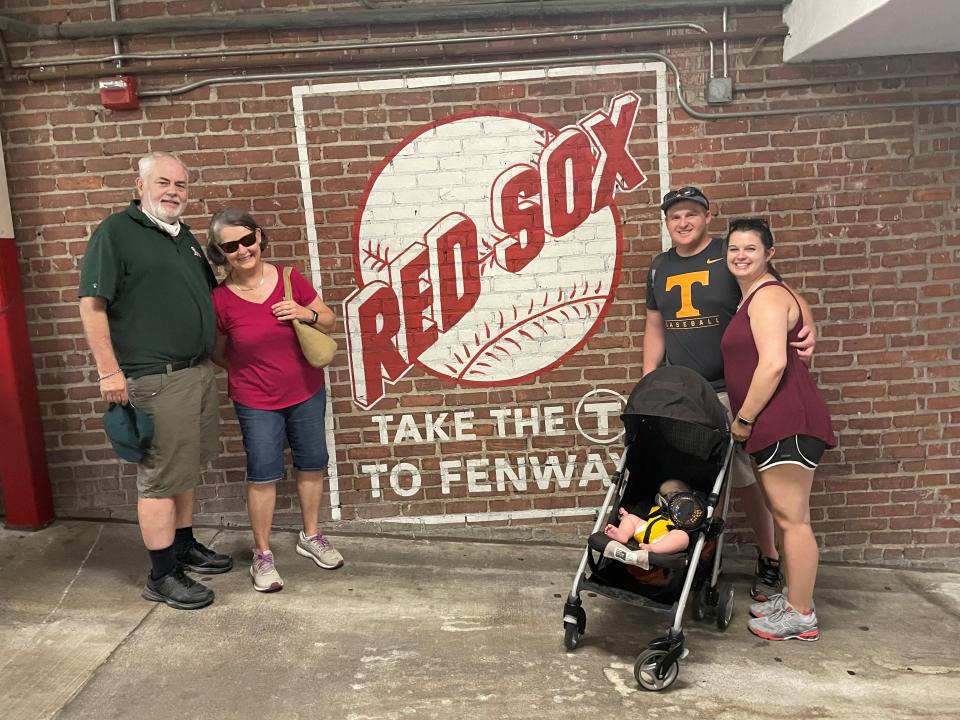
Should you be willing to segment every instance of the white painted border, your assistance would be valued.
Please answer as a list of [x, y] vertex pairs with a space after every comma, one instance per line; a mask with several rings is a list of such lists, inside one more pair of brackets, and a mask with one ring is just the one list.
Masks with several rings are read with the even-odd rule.
[[[296, 140], [298, 152], [312, 283], [322, 293], [317, 233], [314, 223], [314, 210], [304, 116], [303, 97], [309, 95], [322, 95], [370, 90], [390, 90], [532, 80], [564, 77], [651, 72], [656, 72], [657, 135], [658, 171], [661, 190], [670, 186], [667, 132], [667, 99], [666, 66], [660, 62], [649, 63], [628, 62], [624, 63], [486, 72], [473, 72], [421, 77], [417, 76], [344, 82], [309, 84], [292, 88]], [[378, 518], [382, 522], [437, 524], [462, 523], [594, 514], [598, 508], [568, 508], [519, 511], [511, 512]], [[332, 398], [329, 371], [325, 371], [326, 393], [325, 425], [330, 464], [328, 470], [328, 484], [333, 520], [340, 520], [341, 516]], [[670, 248], [670, 239], [664, 226], [661, 231], [662, 249]]]
[[[310, 191], [309, 164], [306, 148], [306, 133], [303, 115], [302, 94], [296, 92], [302, 88], [293, 88], [293, 103], [296, 128], [296, 138], [300, 163], [300, 168], [311, 275], [311, 281], [322, 297], [322, 281], [320, 273], [318, 241], [314, 219], [313, 197]], [[334, 422], [332, 410], [332, 395], [329, 369], [324, 367], [325, 407], [325, 436], [329, 459], [327, 471], [327, 480], [331, 509], [332, 520], [340, 520], [341, 516]]]
[[14, 234], [12, 217], [7, 178], [5, 168], [3, 153], [2, 141], [0, 141], [0, 238], [13, 238]]

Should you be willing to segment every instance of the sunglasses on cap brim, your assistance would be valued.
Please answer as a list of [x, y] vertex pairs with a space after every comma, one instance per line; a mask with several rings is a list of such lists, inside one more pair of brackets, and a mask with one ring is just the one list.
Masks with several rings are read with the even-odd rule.
[[256, 229], [248, 234], [236, 240], [219, 243], [219, 247], [222, 252], [226, 254], [231, 254], [237, 252], [240, 246], [249, 247], [253, 246], [257, 241], [257, 236]]

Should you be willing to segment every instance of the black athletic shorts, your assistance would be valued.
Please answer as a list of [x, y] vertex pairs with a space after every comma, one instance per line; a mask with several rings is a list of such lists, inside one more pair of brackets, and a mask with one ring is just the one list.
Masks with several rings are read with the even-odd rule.
[[826, 443], [818, 438], [806, 435], [795, 435], [779, 441], [757, 452], [751, 454], [757, 465], [757, 469], [761, 471], [780, 464], [796, 464], [812, 470], [817, 467], [826, 448]]

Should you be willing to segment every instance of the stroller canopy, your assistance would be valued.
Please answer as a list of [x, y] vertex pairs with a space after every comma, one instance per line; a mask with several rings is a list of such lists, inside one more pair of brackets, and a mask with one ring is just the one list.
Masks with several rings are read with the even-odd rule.
[[651, 372], [639, 382], [631, 393], [621, 418], [624, 422], [627, 444], [634, 441], [645, 419], [654, 419], [664, 440], [678, 450], [705, 460], [715, 453], [720, 444], [728, 439], [727, 413], [711, 385], [695, 371], [680, 366], [665, 366]]
[[712, 386], [698, 373], [688, 368], [677, 366], [664, 366], [650, 373], [637, 383], [630, 395], [621, 419], [625, 421], [632, 415], [667, 418], [696, 424], [723, 432], [727, 432], [727, 414]]

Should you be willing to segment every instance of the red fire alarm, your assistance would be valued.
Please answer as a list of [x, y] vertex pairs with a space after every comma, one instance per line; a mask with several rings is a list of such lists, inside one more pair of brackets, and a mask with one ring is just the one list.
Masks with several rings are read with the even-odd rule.
[[123, 75], [99, 80], [99, 89], [101, 101], [105, 108], [113, 110], [134, 110], [139, 108], [139, 102], [137, 94], [137, 83], [135, 77]]

